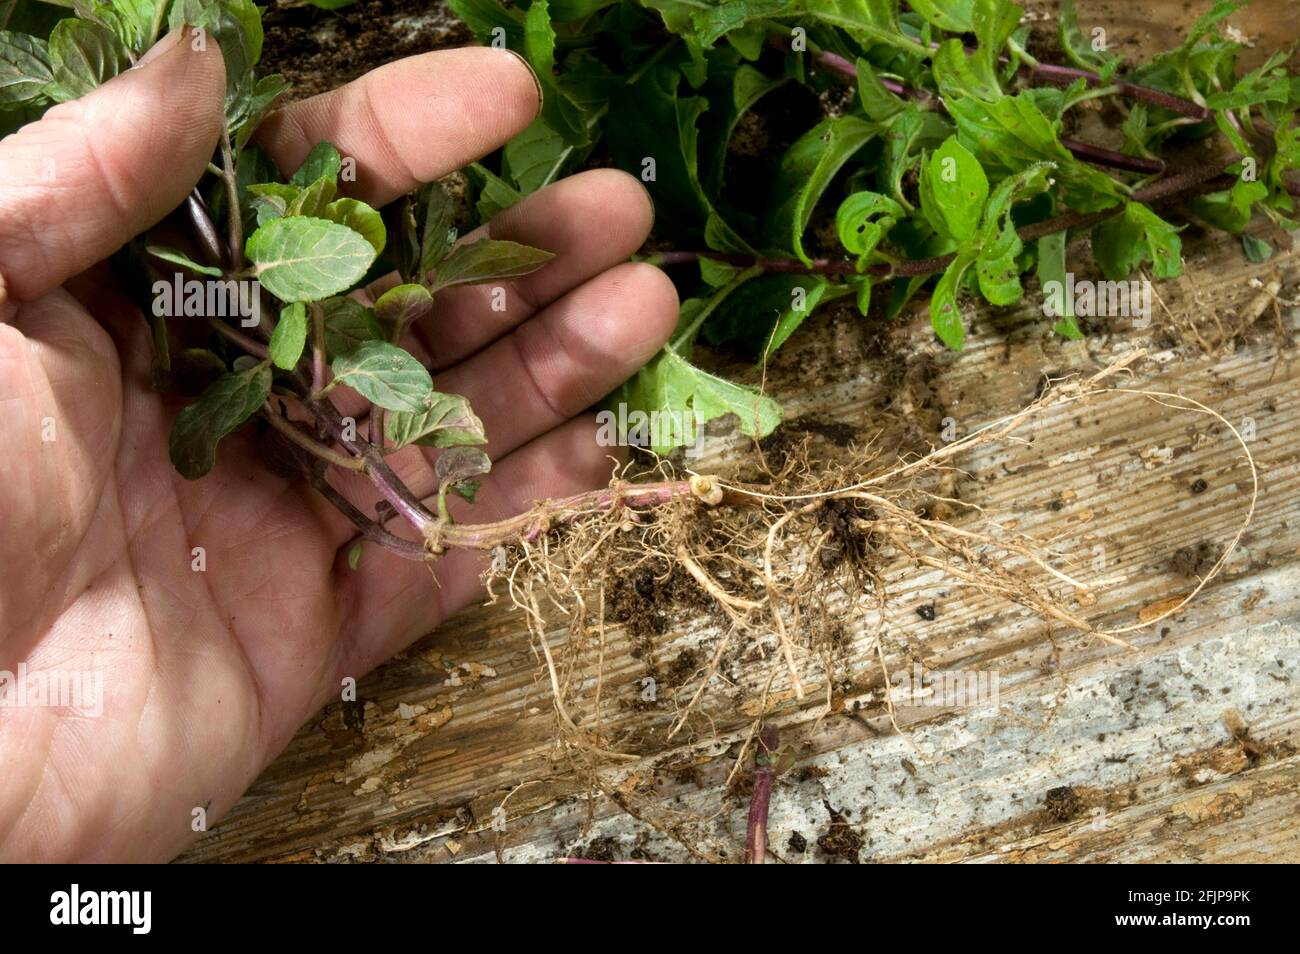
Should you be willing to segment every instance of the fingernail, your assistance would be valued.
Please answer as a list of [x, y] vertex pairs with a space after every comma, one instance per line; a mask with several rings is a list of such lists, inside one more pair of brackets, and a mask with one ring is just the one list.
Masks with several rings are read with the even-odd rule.
[[512, 49], [506, 48], [506, 51], [516, 58], [528, 70], [536, 88], [537, 98], [537, 111], [539, 115], [543, 105], [544, 97], [543, 88], [537, 73], [529, 62], [523, 55]]
[[141, 68], [165, 54], [178, 45], [186, 32], [185, 28], [173, 30], [151, 47], [135, 64], [132, 69]]

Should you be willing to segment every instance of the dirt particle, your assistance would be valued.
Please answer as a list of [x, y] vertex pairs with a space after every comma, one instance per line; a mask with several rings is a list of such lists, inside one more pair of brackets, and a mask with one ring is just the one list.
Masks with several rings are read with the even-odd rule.
[[1203, 494], [1208, 488], [1207, 482], [1202, 478], [1197, 478], [1190, 486], [1190, 492], [1195, 495]]
[[828, 801], [823, 802], [830, 816], [830, 823], [825, 833], [819, 836], [817, 840], [818, 849], [831, 858], [840, 858], [852, 864], [860, 863], [860, 853], [865, 840], [849, 823], [844, 813], [833, 808]]
[[917, 607], [916, 612], [921, 619], [928, 622], [936, 620], [936, 611], [934, 603], [930, 603]]
[[1066, 822], [1078, 814], [1083, 806], [1083, 802], [1073, 787], [1067, 786], [1062, 786], [1048, 790], [1044, 798], [1045, 808], [1050, 817], [1059, 822]]
[[788, 849], [794, 853], [801, 854], [805, 852], [807, 848], [807, 840], [800, 832], [795, 831], [790, 834], [787, 844]]

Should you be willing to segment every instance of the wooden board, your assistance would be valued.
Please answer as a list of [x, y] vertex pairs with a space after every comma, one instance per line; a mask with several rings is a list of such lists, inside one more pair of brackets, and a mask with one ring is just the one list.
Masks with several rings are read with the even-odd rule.
[[[773, 852], [783, 861], [1300, 861], [1300, 692], [1300, 397], [1299, 308], [1277, 308], [1252, 282], [1279, 281], [1282, 299], [1300, 298], [1300, 254], [1291, 251], [1264, 265], [1246, 264], [1236, 244], [1188, 237], [1186, 278], [1161, 285], [1151, 328], [1119, 320], [1081, 344], [1053, 338], [1035, 304], [1002, 315], [970, 314], [976, 328], [960, 357], [938, 348], [920, 311], [883, 336], [846, 310], [816, 315], [768, 369], [767, 384], [794, 421], [834, 435], [837, 423], [886, 448], [922, 448], [1011, 412], [1035, 397], [1044, 373], [1091, 372], [1138, 347], [1152, 352], [1131, 385], [1181, 393], [1210, 405], [1248, 433], [1262, 484], [1253, 523], [1221, 575], [1183, 612], [1134, 636], [1133, 654], [1084, 637], [902, 563], [890, 568], [890, 616], [882, 635], [863, 606], [842, 606], [845, 634], [829, 704], [815, 666], [802, 705], [770, 686], [768, 715], [797, 759], [775, 787], [770, 821]], [[765, 669], [732, 659], [685, 732], [666, 742], [666, 728], [701, 676], [718, 631], [683, 617], [650, 648], [611, 632], [606, 670], [612, 736], [643, 758], [608, 774], [617, 799], [593, 794], [558, 744], [548, 687], [518, 615], [493, 606], [465, 612], [360, 683], [360, 706], [331, 706], [305, 726], [234, 810], [184, 856], [185, 861], [550, 861], [577, 854], [610, 859], [740, 859], [744, 840], [749, 754]], [[1190, 590], [1212, 553], [1235, 534], [1250, 496], [1249, 472], [1222, 424], [1131, 397], [1108, 397], [1096, 404], [1055, 409], [1028, 434], [1032, 443], [984, 448], [961, 463], [968, 474], [954, 490], [1024, 531], [1051, 538], [1099, 593], [1088, 618], [1120, 626]], [[997, 705], [971, 710], [899, 706], [897, 734], [883, 705], [878, 637], [888, 669], [997, 673]], [[1126, 48], [1166, 45], [1189, 16], [1181, 1], [1150, 6], [1080, 2], [1080, 17], [1103, 21]], [[1288, 0], [1260, 1], [1240, 26], [1267, 35], [1256, 54], [1296, 35]], [[724, 469], [746, 452], [744, 440], [712, 434], [699, 470]], [[647, 675], [658, 680], [655, 704], [639, 698]]]
[[[1291, 343], [1300, 309], [1279, 309], [1289, 338], [1283, 343], [1271, 302], [1242, 340], [1215, 355], [1159, 346], [1178, 334], [1159, 310], [1145, 333], [1124, 327], [1077, 344], [1052, 338], [1041, 316], [1026, 308], [991, 330], [982, 318], [964, 355], [948, 355], [932, 343], [923, 314], [898, 331], [888, 358], [856, 318], [820, 314], [768, 373], [791, 418], [810, 415], [891, 436], [928, 428], [936, 445], [946, 417], [962, 431], [1016, 410], [1035, 395], [1044, 371], [1093, 370], [1136, 346], [1153, 349], [1133, 385], [1194, 396], [1248, 430], [1262, 485], [1253, 524], [1221, 575], [1184, 613], [1134, 636], [1135, 654], [1046, 625], [1022, 609], [965, 593], [933, 573], [897, 568], [885, 645], [888, 668], [997, 672], [999, 700], [992, 712], [899, 708], [900, 737], [883, 709], [874, 628], [862, 629], [865, 612], [846, 607], [845, 669], [837, 674], [830, 716], [816, 690], [803, 705], [783, 701], [772, 715], [799, 758], [773, 796], [772, 844], [787, 861], [823, 859], [815, 840], [832, 831], [828, 804], [861, 836], [861, 859], [1153, 860], [1300, 859], [1295, 798], [1300, 787], [1298, 659], [1300, 608], [1300, 355]], [[679, 842], [631, 818], [608, 798], [592, 798], [559, 751], [548, 693], [518, 615], [495, 606], [466, 612], [360, 683], [364, 722], [334, 705], [306, 726], [227, 818], [185, 856], [187, 860], [464, 860], [552, 860], [590, 847], [616, 857], [692, 858]], [[1249, 500], [1249, 471], [1223, 425], [1130, 396], [1051, 411], [1032, 435], [1032, 445], [978, 449], [958, 492], [1075, 558], [1101, 596], [1090, 618], [1121, 623], [1190, 589], [1203, 550], [1231, 540]], [[714, 724], [655, 748], [673, 714], [672, 695], [693, 689], [698, 673], [675, 662], [717, 634], [675, 626], [649, 657], [616, 636], [610, 643], [606, 691], [616, 703], [615, 737], [656, 753], [622, 771], [638, 804], [710, 821], [690, 827], [699, 856], [738, 858], [748, 797], [725, 784], [753, 724], [753, 692], [713, 694], [705, 709]], [[1235, 246], [1213, 245], [1190, 252], [1187, 278], [1157, 286], [1171, 314], [1215, 316], [1227, 326], [1261, 304], [1254, 280], [1282, 279], [1282, 297], [1296, 297], [1300, 254], [1249, 266]], [[711, 437], [705, 470], [743, 449], [743, 440]], [[659, 707], [637, 704], [643, 676], [666, 680]], [[803, 855], [785, 847], [795, 831], [808, 843]], [[933, 622], [915, 611], [933, 603]]]

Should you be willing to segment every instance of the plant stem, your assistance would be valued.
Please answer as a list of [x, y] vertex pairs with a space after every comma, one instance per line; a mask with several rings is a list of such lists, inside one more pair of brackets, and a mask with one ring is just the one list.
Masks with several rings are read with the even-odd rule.
[[325, 347], [323, 310], [320, 304], [315, 302], [310, 305], [312, 324], [312, 374], [311, 389], [313, 393], [319, 393], [325, 384], [326, 347]]
[[209, 323], [218, 333], [250, 354], [254, 355], [263, 360], [267, 360], [269, 356], [269, 349], [263, 344], [253, 339], [237, 329], [223, 322], [213, 318], [209, 318]]
[[269, 403], [263, 406], [263, 413], [275, 430], [302, 449], [328, 463], [349, 470], [365, 472], [367, 465], [365, 458], [354, 457], [343, 454], [321, 443], [305, 433], [292, 422], [278, 415]]
[[422, 544], [404, 539], [388, 531], [375, 521], [370, 519], [350, 502], [321, 476], [313, 474], [309, 479], [313, 487], [356, 526], [364, 537], [405, 559], [422, 562], [428, 558]]
[[[1161, 107], [1169, 111], [1201, 121], [1209, 120], [1213, 113], [1206, 107], [1183, 97], [1165, 91], [1117, 79], [1114, 83], [1121, 95]], [[1084, 79], [1089, 86], [1102, 86], [1100, 75], [1092, 71], [1071, 67], [1038, 63], [1030, 68], [1034, 75], [1055, 85], [1069, 85], [1079, 79]]]
[[229, 240], [229, 268], [238, 270], [243, 260], [244, 247], [242, 217], [239, 200], [236, 167], [228, 127], [223, 127], [221, 143], [223, 166], [222, 176], [226, 186], [228, 208], [227, 212]]
[[768, 841], [768, 819], [771, 793], [775, 776], [774, 764], [779, 746], [779, 731], [776, 726], [764, 726], [759, 733], [755, 755], [754, 785], [747, 825], [746, 848], [746, 864], [764, 864]]
[[218, 231], [196, 187], [186, 199], [186, 210], [195, 234], [203, 251], [206, 264], [220, 266], [224, 263], [224, 256]]
[[[759, 268], [764, 271], [809, 274], [873, 276], [884, 282], [901, 277], [912, 277], [942, 272], [957, 256], [951, 254], [924, 259], [872, 265], [859, 272], [851, 263], [817, 259], [810, 265], [796, 259], [775, 259], [756, 256], [708, 251], [670, 251], [652, 254], [643, 260], [649, 263], [664, 266], [710, 259], [737, 266]], [[1221, 182], [1222, 168], [1213, 165], [1173, 173], [1132, 192], [1132, 201], [1150, 203], [1185, 194], [1195, 194], [1229, 186], [1236, 180]], [[1122, 212], [1124, 203], [1095, 212], [1069, 212], [1018, 229], [1017, 233], [1023, 241], [1031, 241], [1060, 231], [1089, 228]]]
[[311, 396], [309, 402], [329, 432], [355, 455], [365, 459], [367, 476], [393, 508], [427, 539], [436, 529], [440, 522], [406, 487], [387, 464], [379, 450], [358, 436], [348, 437], [344, 422], [337, 409], [327, 397]]
[[[1166, 166], [1162, 161], [1129, 155], [1069, 138], [1061, 138], [1062, 145], [1077, 158], [1098, 165], [1150, 175], [1162, 172]], [[888, 78], [879, 77], [881, 84], [890, 91], [903, 98], [919, 102], [926, 108], [943, 107], [942, 100], [927, 91], [910, 87]], [[845, 58], [829, 51], [820, 51], [814, 55], [814, 60], [829, 71], [857, 82], [857, 66]], [[1121, 86], [1115, 85], [1096, 90], [1098, 94], [1119, 90]]]

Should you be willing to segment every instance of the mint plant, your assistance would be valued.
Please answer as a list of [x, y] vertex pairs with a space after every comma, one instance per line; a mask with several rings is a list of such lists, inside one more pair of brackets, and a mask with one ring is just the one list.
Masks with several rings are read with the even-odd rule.
[[[473, 166], [478, 210], [485, 218], [600, 153], [644, 182], [659, 206], [658, 243], [645, 260], [668, 267], [694, 265], [699, 277], [673, 270], [687, 294], [679, 330], [661, 354], [611, 399], [633, 408], [709, 419], [734, 412], [747, 435], [763, 436], [780, 420], [775, 402], [707, 375], [689, 362], [694, 342], [739, 344], [762, 360], [781, 346], [817, 306], [845, 296], [888, 321], [927, 290], [934, 332], [950, 348], [961, 349], [967, 325], [959, 301], [967, 294], [1004, 307], [1024, 299], [1024, 277], [1062, 281], [1076, 239], [1089, 237], [1094, 260], [1107, 281], [1148, 273], [1158, 280], [1181, 274], [1181, 225], [1167, 206], [1187, 207], [1200, 222], [1241, 237], [1246, 254], [1257, 262], [1273, 253], [1267, 241], [1244, 231], [1255, 214], [1284, 229], [1295, 229], [1300, 157], [1300, 79], [1287, 74], [1285, 49], [1242, 76], [1236, 67], [1241, 45], [1220, 35], [1220, 24], [1249, 0], [1216, 0], [1178, 46], [1144, 63], [1126, 63], [1108, 48], [1102, 24], [1081, 25], [1071, 0], [1062, 3], [1057, 40], [1068, 63], [1039, 60], [1021, 8], [1006, 0], [738, 0], [535, 0], [525, 5], [486, 0], [448, 0], [482, 41], [515, 49], [528, 57], [546, 85], [546, 111], [492, 163]], [[847, 108], [811, 109], [793, 120], [805, 130], [778, 159], [766, 193], [728, 191], [729, 156], [746, 116], [769, 97], [795, 87], [826, 98], [852, 91]], [[1069, 136], [1079, 105], [1103, 99], [1124, 118], [1111, 133], [1115, 148]], [[1054, 316], [1056, 333], [1072, 339], [1083, 335], [1069, 307]], [[813, 226], [831, 223], [837, 244], [818, 239]]]
[[[182, 42], [219, 44], [227, 70], [224, 134], [206, 176], [185, 207], [193, 242], [184, 250], [141, 239], [123, 253], [118, 265], [149, 277], [138, 285], [144, 313], [154, 317], [154, 383], [157, 388], [195, 395], [176, 417], [169, 443], [171, 462], [184, 478], [199, 479], [214, 467], [221, 440], [259, 418], [282, 439], [279, 465], [294, 468], [356, 524], [362, 536], [414, 560], [434, 555], [441, 527], [452, 523], [445, 499], [452, 492], [473, 501], [479, 477], [490, 469], [483, 426], [464, 397], [435, 391], [428, 370], [401, 345], [413, 323], [431, 314], [443, 289], [459, 285], [500, 281], [530, 273], [553, 257], [547, 251], [499, 239], [457, 244], [451, 200], [436, 182], [383, 213], [358, 200], [339, 196], [339, 186], [356, 172], [330, 143], [319, 143], [286, 181], [250, 137], [262, 117], [287, 87], [279, 76], [255, 77], [262, 41], [261, 13], [250, 0], [128, 0], [59, 2], [77, 15], [53, 19], [41, 3], [19, 11], [11, 3], [0, 7], [8, 25], [37, 31], [0, 33], [0, 98], [11, 126], [36, 118], [50, 105], [86, 94], [138, 60], [166, 29], [192, 28]], [[445, 449], [436, 466], [440, 483], [435, 514], [404, 486], [384, 458], [412, 444]], [[329, 466], [366, 474], [388, 501], [388, 511], [371, 517], [358, 511], [324, 477]], [[400, 280], [368, 306], [348, 294], [391, 269]], [[339, 387], [349, 387], [367, 403], [362, 413], [344, 417], [330, 396]], [[393, 515], [400, 515], [421, 535], [421, 543], [403, 539], [384, 527]], [[179, 315], [204, 316], [207, 331], [199, 335], [168, 320]], [[286, 398], [301, 410], [294, 418], [287, 413]]]

